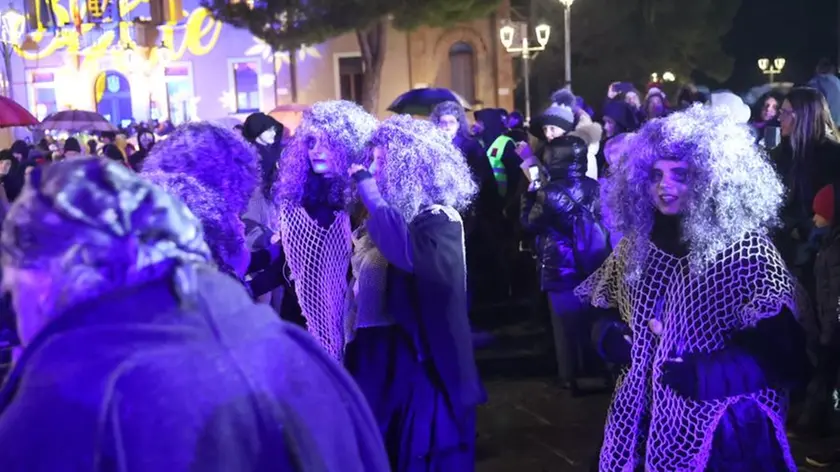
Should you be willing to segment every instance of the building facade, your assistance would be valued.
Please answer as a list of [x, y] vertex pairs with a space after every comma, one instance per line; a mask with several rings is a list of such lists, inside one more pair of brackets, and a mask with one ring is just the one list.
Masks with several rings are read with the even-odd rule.
[[[123, 0], [118, 7], [107, 0], [18, 0], [14, 8], [26, 14], [26, 19], [6, 27], [12, 42], [19, 45], [12, 54], [9, 94], [41, 119], [53, 112], [68, 109], [96, 110], [116, 124], [168, 118], [176, 124], [192, 119], [218, 120], [233, 116], [240, 119], [255, 111], [271, 111], [275, 106], [292, 103], [293, 80], [300, 105], [338, 98], [359, 101], [363, 71], [355, 35], [348, 34], [318, 45], [298, 49], [295, 74], [290, 73], [289, 53], [276, 53], [248, 32], [216, 21], [193, 0]], [[431, 86], [449, 87], [480, 107], [511, 107], [513, 87], [511, 60], [498, 41], [499, 22], [508, 16], [506, 3], [495, 15], [449, 29], [423, 28], [410, 32], [389, 30], [378, 114], [386, 117], [386, 108], [398, 95], [412, 88]]]

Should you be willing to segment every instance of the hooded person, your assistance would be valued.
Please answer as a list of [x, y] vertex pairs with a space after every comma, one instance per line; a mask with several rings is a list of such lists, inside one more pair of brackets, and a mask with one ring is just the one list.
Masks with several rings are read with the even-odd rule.
[[272, 199], [271, 190], [277, 176], [277, 171], [282, 149], [282, 142], [284, 126], [272, 117], [263, 113], [253, 113], [246, 118], [242, 130], [242, 135], [245, 139], [256, 147], [260, 157], [260, 166], [262, 174], [261, 183], [258, 190], [250, 201], [248, 210], [245, 216], [246, 230], [249, 246], [253, 249], [260, 249], [269, 245], [271, 237], [277, 232], [277, 216]]
[[347, 101], [324, 101], [315, 104], [304, 112], [300, 125], [285, 150], [273, 194], [280, 213], [280, 235], [294, 288], [308, 330], [336, 360], [342, 360], [344, 348], [344, 312], [347, 289], [347, 277], [352, 249], [351, 208], [355, 200], [347, 170], [351, 164], [363, 164], [365, 144], [377, 127], [377, 120], [357, 104]]
[[181, 202], [125, 167], [100, 158], [63, 161], [34, 171], [4, 225], [2, 236], [3, 283], [12, 296], [24, 351], [0, 392], [0, 439], [6, 446], [0, 452], [4, 472], [44, 470], [220, 471], [388, 471], [387, 457], [369, 409], [353, 381], [301, 330], [282, 321], [267, 307], [255, 305], [237, 282], [213, 268], [200, 223]]
[[505, 279], [506, 272], [503, 246], [498, 244], [499, 234], [504, 231], [502, 216], [502, 200], [498, 193], [493, 170], [479, 142], [470, 136], [464, 108], [458, 102], [443, 102], [435, 107], [429, 120], [445, 133], [462, 152], [470, 168], [473, 179], [478, 185], [478, 194], [465, 219], [469, 285], [472, 301], [489, 301], [500, 294], [507, 294], [509, 285]]
[[474, 471], [475, 407], [486, 399], [475, 365], [467, 308], [464, 232], [459, 212], [469, 204], [477, 189], [464, 160], [450, 141], [429, 123], [400, 114], [383, 122], [369, 141], [368, 152], [372, 162], [368, 171], [359, 164], [350, 168], [369, 216], [357, 233], [354, 273], [357, 282], [355, 311], [348, 316], [352, 343], [348, 349], [347, 365], [374, 409], [386, 442], [393, 472], [438, 471]]
[[142, 129], [138, 131], [137, 138], [138, 150], [131, 155], [128, 160], [131, 168], [137, 172], [142, 171], [142, 166], [146, 158], [151, 151], [155, 143], [156, 139], [154, 133], [147, 129]]
[[602, 190], [602, 203], [608, 208], [608, 223], [624, 237], [603, 265], [576, 289], [576, 294], [600, 308], [617, 308], [630, 330], [632, 361], [619, 381], [608, 414], [598, 471], [615, 472], [640, 469], [656, 471], [797, 471], [784, 430], [788, 392], [803, 381], [809, 370], [803, 329], [798, 320], [802, 304], [798, 287], [767, 233], [777, 220], [785, 188], [764, 153], [756, 146], [748, 128], [734, 120], [728, 111], [699, 105], [647, 123], [629, 142], [631, 158], [621, 159]]

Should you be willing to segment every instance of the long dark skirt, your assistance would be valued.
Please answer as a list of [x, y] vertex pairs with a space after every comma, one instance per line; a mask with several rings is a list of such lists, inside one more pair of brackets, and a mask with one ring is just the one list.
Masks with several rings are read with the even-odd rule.
[[475, 417], [473, 410], [463, 418], [455, 418], [429, 362], [419, 362], [406, 335], [396, 326], [359, 329], [354, 340], [348, 347], [345, 358], [346, 366], [367, 398], [382, 433], [394, 472], [470, 472], [474, 470]]

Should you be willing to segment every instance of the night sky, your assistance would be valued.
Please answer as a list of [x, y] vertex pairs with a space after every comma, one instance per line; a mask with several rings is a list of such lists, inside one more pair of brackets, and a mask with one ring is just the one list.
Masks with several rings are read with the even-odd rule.
[[764, 57], [772, 58], [780, 56], [788, 59], [783, 74], [777, 77], [778, 81], [806, 82], [813, 74], [816, 63], [822, 57], [827, 57], [836, 62], [838, 57], [838, 0], [742, 0], [742, 5], [733, 23], [733, 28], [724, 40], [724, 50], [736, 59], [732, 77], [723, 85], [738, 93], [767, 80], [757, 67], [757, 59]]

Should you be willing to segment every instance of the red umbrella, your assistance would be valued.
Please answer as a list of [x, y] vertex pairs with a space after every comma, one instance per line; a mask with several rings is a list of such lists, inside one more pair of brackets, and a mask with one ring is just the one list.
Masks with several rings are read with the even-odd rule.
[[23, 126], [31, 126], [39, 124], [38, 120], [26, 109], [8, 97], [0, 96], [0, 128]]

